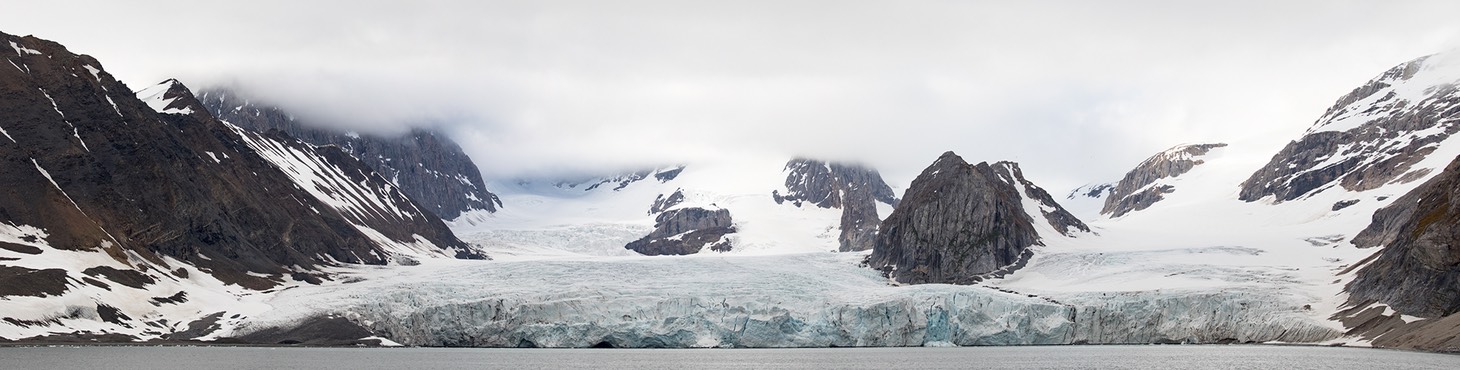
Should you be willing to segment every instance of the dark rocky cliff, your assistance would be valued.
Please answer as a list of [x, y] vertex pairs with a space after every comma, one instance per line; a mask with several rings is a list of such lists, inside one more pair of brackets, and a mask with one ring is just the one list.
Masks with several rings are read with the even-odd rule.
[[[333, 262], [386, 264], [390, 253], [354, 227], [350, 221], [308, 193], [247, 145], [238, 134], [203, 111], [188, 112], [190, 94], [174, 94], [175, 107], [161, 107], [178, 114], [160, 114], [135, 97], [129, 88], [108, 75], [92, 57], [73, 54], [59, 44], [35, 38], [0, 34], [0, 45], [11, 43], [28, 51], [6, 56], [11, 67], [0, 70], [0, 130], [5, 131], [0, 140], [0, 223], [30, 226], [46, 230], [44, 242], [57, 248], [101, 251], [128, 265], [144, 260], [157, 266], [168, 266], [161, 256], [169, 256], [209, 271], [224, 281], [260, 289], [274, 285], [276, 281], [247, 273], [286, 276], [296, 268], [310, 269]], [[438, 238], [441, 247], [464, 245], [453, 237]], [[154, 279], [163, 278], [154, 270], [142, 272]]]
[[986, 163], [971, 165], [952, 152], [946, 152], [915, 179], [897, 208], [882, 222], [873, 252], [867, 260], [868, 266], [881, 270], [897, 282], [910, 284], [929, 283], [969, 284], [979, 281], [985, 276], [1025, 261], [1031, 254], [1028, 248], [1040, 242], [1031, 217], [1024, 209], [1019, 188], [1005, 176], [1012, 175], [1006, 170], [998, 170]]
[[655, 230], [645, 237], [627, 244], [624, 248], [646, 255], [684, 255], [697, 253], [707, 246], [712, 250], [721, 252], [728, 251], [732, 248], [730, 241], [724, 237], [736, 231], [729, 210], [718, 208], [711, 209], [695, 207], [666, 210], [657, 216]]
[[475, 210], [494, 212], [503, 205], [497, 196], [487, 190], [476, 165], [455, 142], [439, 131], [424, 129], [413, 129], [402, 136], [392, 137], [353, 134], [324, 128], [296, 120], [294, 116], [278, 108], [251, 101], [240, 93], [227, 89], [209, 89], [198, 94], [203, 106], [222, 120], [255, 132], [281, 131], [310, 144], [319, 145], [335, 145], [357, 158], [399, 187], [414, 200], [442, 219], [455, 219], [463, 213]]
[[[1454, 351], [1460, 346], [1460, 290], [1460, 235], [1460, 158], [1456, 158], [1441, 173], [1374, 214], [1372, 223], [1352, 241], [1358, 246], [1365, 248], [1383, 248], [1367, 259], [1358, 263], [1354, 278], [1345, 288], [1349, 295], [1349, 309], [1335, 315], [1351, 329], [1349, 334], [1369, 338], [1375, 346]], [[1391, 314], [1375, 304], [1386, 305], [1398, 314]], [[1404, 320], [1400, 315], [1418, 317], [1422, 320]]]
[[1180, 145], [1157, 154], [1147, 159], [1130, 171], [1110, 189], [1101, 213], [1113, 217], [1120, 217], [1130, 212], [1142, 210], [1164, 199], [1164, 195], [1177, 191], [1173, 185], [1155, 184], [1160, 180], [1179, 176], [1204, 163], [1203, 157], [1213, 149], [1228, 146], [1222, 143], [1208, 144]]
[[1435, 169], [1414, 167], [1460, 128], [1455, 122], [1460, 116], [1460, 94], [1451, 78], [1444, 78], [1443, 72], [1431, 72], [1439, 67], [1428, 57], [1422, 57], [1395, 67], [1341, 98], [1298, 140], [1289, 143], [1264, 166], [1243, 182], [1239, 198], [1250, 203], [1272, 195], [1275, 202], [1288, 201], [1336, 187], [1352, 191], [1371, 190], [1390, 183], [1404, 183], [1424, 179]]
[[1460, 159], [1456, 159], [1439, 175], [1375, 213], [1371, 224], [1353, 240], [1360, 247], [1383, 247], [1356, 272], [1354, 280], [1346, 286], [1352, 303], [1370, 300], [1386, 304], [1403, 314], [1429, 318], [1442, 317], [1460, 312]]
[[1057, 232], [1066, 236], [1073, 236], [1080, 232], [1091, 232], [1087, 225], [1057, 203], [1047, 191], [1025, 178], [1022, 170], [1016, 162], [1000, 161], [991, 166], [1000, 176], [1004, 181], [1022, 190], [1022, 194], [1025, 199], [1033, 201], [1039, 208], [1039, 215], [1029, 215], [1036, 219], [1041, 218]]
[[773, 197], [778, 204], [788, 202], [798, 207], [808, 203], [823, 208], [836, 208], [843, 209], [840, 224], [839, 251], [864, 251], [872, 248], [880, 222], [876, 207], [878, 201], [895, 207], [899, 202], [890, 186], [885, 183], [877, 171], [857, 164], [822, 161], [797, 157], [786, 164], [787, 177], [785, 181], [786, 193], [773, 192]]

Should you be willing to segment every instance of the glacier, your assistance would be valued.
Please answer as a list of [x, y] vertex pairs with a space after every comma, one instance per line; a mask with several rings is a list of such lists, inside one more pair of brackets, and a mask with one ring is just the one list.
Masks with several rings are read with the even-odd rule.
[[[382, 337], [407, 346], [535, 347], [797, 347], [1196, 343], [1309, 343], [1365, 345], [1364, 339], [1344, 336], [1345, 327], [1330, 317], [1343, 303], [1344, 269], [1373, 253], [1350, 246], [1334, 231], [1358, 230], [1381, 201], [1373, 200], [1404, 189], [1384, 189], [1363, 194], [1365, 201], [1337, 212], [1329, 209], [1333, 201], [1357, 195], [1343, 192], [1321, 194], [1311, 201], [1276, 204], [1241, 202], [1230, 196], [1249, 162], [1234, 162], [1217, 153], [1206, 164], [1170, 181], [1183, 189], [1149, 208], [1117, 219], [1101, 218], [1089, 222], [1093, 232], [1063, 235], [1040, 223], [1043, 242], [1023, 269], [973, 285], [899, 285], [862, 264], [868, 252], [835, 253], [834, 217], [776, 206], [769, 198], [778, 173], [764, 174], [761, 188], [715, 189], [709, 173], [690, 166], [675, 182], [636, 182], [621, 189], [559, 197], [540, 191], [500, 191], [509, 206], [470, 225], [456, 224], [457, 234], [495, 258], [491, 262], [427, 258], [417, 266], [346, 266], [332, 269], [336, 279], [320, 285], [295, 285], [262, 299], [271, 309], [251, 314], [215, 335], [225, 338], [268, 328], [296, 326], [322, 316], [345, 317]], [[639, 256], [621, 247], [649, 230], [643, 210], [658, 194], [679, 188], [706, 203], [716, 203], [744, 216], [751, 232], [739, 236], [745, 249], [680, 256]], [[751, 172], [737, 172], [743, 185]]]
[[873, 270], [859, 266], [866, 253], [811, 253], [776, 256], [726, 256], [569, 258], [556, 260], [480, 261], [427, 260], [422, 266], [352, 269], [357, 282], [297, 287], [279, 293], [267, 302], [276, 309], [254, 316], [241, 330], [297, 324], [323, 313], [344, 316], [397, 343], [415, 346], [534, 347], [837, 347], [860, 346], [1015, 345], [1106, 343], [1316, 342], [1337, 338], [1342, 333], [1303, 309], [1307, 296], [1263, 288], [1082, 293], [1037, 295], [1015, 292], [992, 286], [922, 285], [894, 286]]

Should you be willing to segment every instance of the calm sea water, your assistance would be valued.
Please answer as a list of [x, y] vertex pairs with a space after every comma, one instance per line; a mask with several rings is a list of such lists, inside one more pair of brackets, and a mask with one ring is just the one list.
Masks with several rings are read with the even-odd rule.
[[1081, 346], [827, 349], [461, 349], [430, 348], [279, 348], [257, 347], [22, 347], [0, 348], [0, 369], [92, 368], [97, 369], [305, 369], [326, 368], [375, 369], [554, 369], [566, 368], [643, 369], [985, 369], [1349, 369], [1403, 368], [1408, 369], [1460, 369], [1460, 355], [1354, 348], [1279, 346], [1208, 345], [1204, 346], [1150, 345], [1142, 346]]

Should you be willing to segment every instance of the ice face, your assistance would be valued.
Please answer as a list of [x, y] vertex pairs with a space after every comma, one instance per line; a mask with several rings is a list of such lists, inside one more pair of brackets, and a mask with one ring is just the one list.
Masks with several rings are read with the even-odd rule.
[[517, 261], [471, 261], [429, 260], [421, 267], [385, 267], [355, 272], [364, 282], [303, 287], [282, 292], [269, 303], [276, 308], [253, 319], [252, 328], [289, 324], [319, 313], [342, 314], [401, 344], [434, 346], [563, 347], [790, 347], [966, 345], [1031, 345], [1035, 344], [1266, 341], [1316, 342], [1341, 334], [1301, 311], [1291, 300], [1270, 295], [1267, 290], [1125, 292], [1066, 294], [1046, 297], [1000, 291], [990, 287], [942, 285], [893, 286], [870, 269], [858, 266], [863, 253], [817, 253], [774, 256], [599, 257]]

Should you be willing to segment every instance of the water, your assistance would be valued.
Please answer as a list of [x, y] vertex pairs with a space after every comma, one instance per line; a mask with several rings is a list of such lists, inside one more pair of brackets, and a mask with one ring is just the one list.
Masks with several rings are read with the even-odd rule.
[[1460, 369], [1460, 355], [1452, 355], [1377, 349], [1287, 346], [1210, 345], [1204, 346], [1146, 345], [1142, 346], [1063, 346], [932, 348], [711, 349], [465, 349], [436, 348], [324, 348], [220, 347], [133, 347], [111, 346], [58, 347], [0, 347], [0, 369], [91, 368], [120, 369], [232, 369], [339, 368], [362, 369], [550, 369], [573, 368], [617, 369], [824, 369], [972, 369], [1286, 369], [1374, 369], [1379, 368]]

